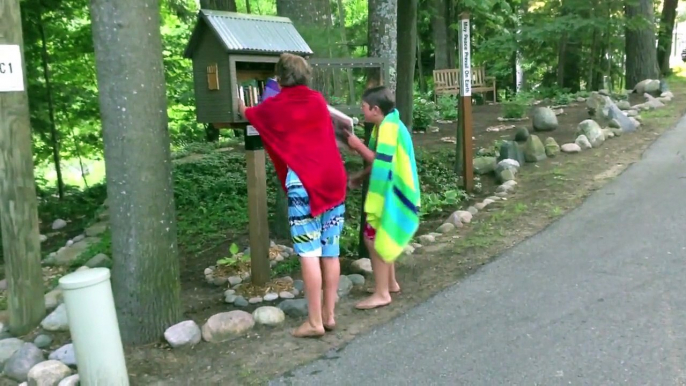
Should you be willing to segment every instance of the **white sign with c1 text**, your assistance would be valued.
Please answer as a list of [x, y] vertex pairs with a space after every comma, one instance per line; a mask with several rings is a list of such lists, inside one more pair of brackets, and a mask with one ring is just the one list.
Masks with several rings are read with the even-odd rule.
[[460, 19], [460, 37], [459, 41], [461, 78], [460, 96], [471, 96], [472, 90], [471, 62], [470, 43], [471, 38], [470, 29], [470, 19]]
[[21, 50], [19, 45], [0, 45], [0, 92], [20, 92], [25, 90]]

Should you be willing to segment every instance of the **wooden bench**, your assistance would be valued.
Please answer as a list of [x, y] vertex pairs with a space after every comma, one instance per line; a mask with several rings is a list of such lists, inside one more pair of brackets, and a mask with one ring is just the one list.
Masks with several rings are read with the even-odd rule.
[[[456, 69], [433, 70], [434, 90], [434, 99], [437, 101], [440, 96], [449, 95], [459, 96], [460, 91], [459, 70]], [[480, 93], [493, 92], [493, 102], [496, 102], [496, 81], [494, 77], [486, 77], [484, 67], [472, 67], [472, 93]]]

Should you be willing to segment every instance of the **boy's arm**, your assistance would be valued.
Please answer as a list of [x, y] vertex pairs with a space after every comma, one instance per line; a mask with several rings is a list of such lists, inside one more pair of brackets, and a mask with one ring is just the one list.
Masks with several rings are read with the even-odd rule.
[[376, 155], [374, 151], [370, 150], [355, 134], [350, 133], [348, 139], [348, 143], [352, 150], [356, 151], [364, 160], [366, 162], [370, 164], [374, 161]]

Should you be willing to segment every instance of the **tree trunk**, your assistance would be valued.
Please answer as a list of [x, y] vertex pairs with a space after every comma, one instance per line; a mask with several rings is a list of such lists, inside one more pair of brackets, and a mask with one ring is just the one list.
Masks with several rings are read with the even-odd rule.
[[[397, 26], [398, 16], [398, 0], [369, 0], [368, 5], [368, 56], [387, 59], [389, 64], [390, 79], [385, 79], [385, 83], [394, 93], [396, 90], [397, 68], [397, 54], [398, 30]], [[376, 70], [370, 70], [367, 75], [367, 81], [368, 85], [378, 85], [380, 81], [380, 73]], [[414, 44], [408, 49], [413, 52], [416, 50]]]
[[417, 72], [418, 72], [417, 76], [419, 83], [420, 94], [424, 95], [428, 92], [427, 87], [426, 80], [424, 77], [424, 73], [422, 61], [422, 56], [421, 41], [418, 37], [416, 40], [417, 48], [416, 46], [417, 52], [416, 54], [417, 58], [416, 60], [417, 64]]
[[416, 62], [417, 17], [417, 0], [404, 0], [399, 4], [398, 11], [398, 56], [397, 60], [398, 66], [398, 81], [396, 96], [396, 103], [401, 119], [408, 128], [412, 128], [414, 77]]
[[250, 0], [245, 0], [246, 8], [246, 12], [247, 14], [251, 14]]
[[41, 59], [44, 76], [46, 92], [46, 96], [48, 107], [53, 154], [53, 158], [57, 179], [58, 195], [60, 199], [64, 199], [64, 183], [61, 169], [60, 152], [60, 142], [55, 120], [53, 99], [52, 94], [51, 81], [49, 67], [49, 59], [47, 49], [47, 44], [42, 17], [42, 12], [39, 10], [38, 28], [41, 41]]
[[[32, 151], [28, 96], [26, 89], [26, 67], [21, 59], [9, 61], [13, 58], [3, 57], [0, 61], [5, 75], [24, 73], [20, 80], [24, 90], [0, 90], [0, 231], [2, 235], [3, 255], [5, 260], [8, 294], [7, 305], [9, 312], [9, 328], [14, 335], [21, 336], [33, 330], [41, 321], [45, 314], [45, 308], [41, 262], [41, 255]], [[4, 0], [0, 5], [0, 45], [15, 45], [23, 58], [23, 38], [19, 0]]]
[[[347, 35], [345, 25], [346, 18], [345, 13], [345, 8], [342, 0], [337, 0], [338, 11], [339, 19], [339, 29], [341, 37], [341, 43], [343, 47], [343, 50], [345, 57], [349, 57], [350, 55], [348, 44]], [[352, 104], [357, 102], [355, 88], [353, 73], [352, 69], [347, 69], [346, 71], [348, 86], [348, 103]]]
[[638, 28], [634, 26], [627, 26], [625, 35], [626, 37], [625, 49], [626, 59], [626, 83], [625, 87], [630, 89], [634, 87], [637, 83], [646, 79], [657, 79], [659, 76], [659, 71], [655, 46], [655, 38], [653, 4], [653, 0], [627, 0], [625, 4], [625, 14], [630, 23], [632, 22], [636, 23], [636, 18], [641, 17], [646, 19]]
[[432, 24], [432, 29], [434, 44], [434, 58], [435, 62], [434, 69], [437, 70], [449, 68], [448, 30], [448, 24], [446, 21], [447, 12], [449, 8], [447, 5], [448, 0], [431, 0]]
[[660, 25], [658, 37], [657, 59], [661, 74], [664, 76], [668, 76], [670, 69], [670, 60], [672, 45], [673, 34], [675, 23], [678, 0], [664, 0], [662, 12], [660, 20]]
[[217, 10], [227, 11], [232, 12], [236, 12], [237, 10], [236, 0], [200, 0], [200, 6], [202, 9]]
[[160, 0], [91, 0], [91, 14], [106, 165], [107, 191], [110, 204], [113, 261], [112, 284], [122, 338], [128, 344], [143, 344], [157, 342], [167, 327], [180, 320], [180, 290], [176, 216], [175, 211], [164, 71], [160, 30]]

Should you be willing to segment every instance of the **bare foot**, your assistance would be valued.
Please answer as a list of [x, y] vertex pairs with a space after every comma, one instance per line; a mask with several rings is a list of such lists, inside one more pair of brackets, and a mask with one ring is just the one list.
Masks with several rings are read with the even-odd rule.
[[326, 331], [332, 331], [336, 328], [336, 324], [334, 316], [329, 316], [325, 314], [327, 313], [323, 313], [323, 326]]
[[313, 326], [308, 322], [306, 320], [301, 326], [291, 332], [293, 336], [299, 338], [317, 338], [322, 336], [326, 333], [323, 327], [318, 328]]
[[[400, 286], [396, 284], [395, 286], [391, 285], [389, 289], [389, 293], [394, 294], [400, 293], [401, 291]], [[375, 292], [375, 288], [371, 287], [372, 288], [368, 288], [366, 292], [372, 294], [376, 293]]]
[[388, 296], [384, 296], [375, 294], [366, 299], [360, 302], [355, 307], [360, 310], [367, 310], [382, 307], [387, 305], [391, 303], [392, 299]]

